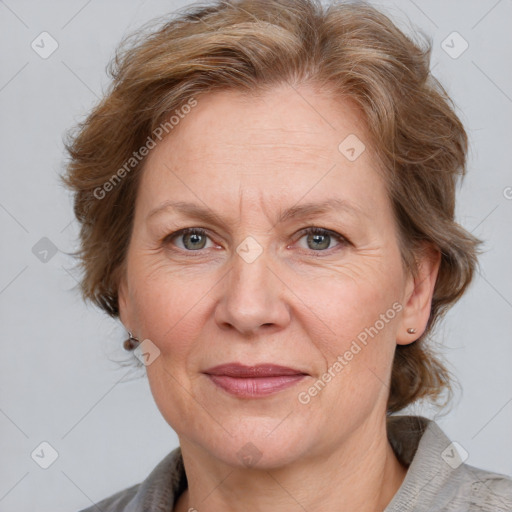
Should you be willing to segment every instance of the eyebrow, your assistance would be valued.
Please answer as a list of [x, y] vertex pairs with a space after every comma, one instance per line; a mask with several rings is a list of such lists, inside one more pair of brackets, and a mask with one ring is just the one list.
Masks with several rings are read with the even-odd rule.
[[[277, 218], [276, 225], [297, 218], [310, 218], [319, 216], [323, 214], [337, 212], [344, 212], [355, 217], [359, 217], [364, 215], [361, 209], [352, 203], [338, 198], [334, 198], [319, 202], [311, 202], [295, 205], [280, 212]], [[178, 212], [189, 217], [215, 224], [222, 223], [227, 225], [228, 222], [208, 208], [195, 203], [180, 201], [166, 201], [149, 212], [146, 220], [170, 210]]]

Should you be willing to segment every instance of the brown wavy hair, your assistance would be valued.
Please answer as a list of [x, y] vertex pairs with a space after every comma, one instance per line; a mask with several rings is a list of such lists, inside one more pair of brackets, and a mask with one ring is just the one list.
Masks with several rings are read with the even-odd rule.
[[418, 29], [416, 33], [424, 38], [418, 42], [400, 30], [385, 13], [363, 2], [345, 2], [324, 6], [317, 0], [227, 0], [192, 4], [163, 19], [154, 20], [121, 42], [107, 70], [112, 80], [108, 90], [86, 119], [66, 134], [65, 146], [70, 158], [62, 181], [74, 192], [74, 212], [81, 226], [78, 259], [82, 272], [81, 293], [113, 317], [118, 317], [118, 286], [130, 238], [138, 183], [145, 160], [139, 155], [164, 122], [171, 130], [170, 116], [179, 114], [187, 103], [215, 90], [234, 89], [252, 94], [269, 91], [277, 85], [317, 84], [356, 107], [366, 124], [369, 147], [384, 173], [397, 223], [404, 265], [415, 275], [416, 259], [425, 241], [440, 250], [441, 260], [426, 331], [413, 343], [396, 347], [387, 410], [391, 414], [424, 397], [436, 401], [446, 389], [451, 393], [451, 374], [426, 341], [438, 319], [460, 298], [472, 280], [476, 265], [479, 241], [454, 221], [456, 183], [465, 173], [468, 139], [451, 99], [429, 69], [432, 40]]

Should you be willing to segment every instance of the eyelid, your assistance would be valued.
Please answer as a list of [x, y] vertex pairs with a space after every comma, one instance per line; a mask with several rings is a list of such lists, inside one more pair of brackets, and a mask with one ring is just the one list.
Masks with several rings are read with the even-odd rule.
[[[339, 232], [318, 226], [314, 225], [300, 229], [293, 237], [295, 241], [292, 243], [297, 243], [303, 236], [310, 234], [318, 234], [327, 235], [337, 240], [339, 246], [344, 247], [342, 246], [352, 245], [352, 242], [345, 236]], [[163, 237], [162, 242], [165, 244], [170, 243], [174, 239], [189, 233], [195, 233], [208, 238], [214, 243], [211, 235], [208, 229], [200, 227], [189, 227], [180, 229]], [[324, 253], [328, 254], [339, 249], [339, 247], [337, 246], [332, 248], [323, 250], [315, 251], [311, 249], [305, 249], [299, 248], [303, 251], [320, 254]], [[178, 248], [178, 251], [183, 252], [200, 254], [206, 249], [189, 250]]]
[[[349, 239], [340, 233], [336, 231], [321, 227], [317, 226], [309, 226], [299, 231], [296, 237], [296, 242], [306, 235], [311, 234], [317, 234], [328, 235], [333, 238], [337, 240], [341, 246], [352, 245]], [[315, 253], [328, 253], [336, 249], [336, 247], [330, 249], [317, 251], [308, 250]]]
[[[170, 243], [170, 241], [174, 239], [189, 233], [199, 234], [199, 235], [208, 237], [211, 241], [211, 237], [208, 230], [204, 228], [198, 227], [189, 227], [181, 229], [165, 235], [162, 240], [163, 243]], [[190, 252], [199, 252], [197, 251], [187, 251]]]

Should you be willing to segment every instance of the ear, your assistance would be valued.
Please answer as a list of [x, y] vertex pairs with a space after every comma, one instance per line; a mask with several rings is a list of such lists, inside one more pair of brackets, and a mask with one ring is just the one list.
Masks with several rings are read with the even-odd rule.
[[[406, 345], [412, 343], [422, 335], [425, 329], [430, 316], [432, 298], [441, 260], [441, 252], [430, 244], [425, 244], [417, 260], [418, 271], [416, 277], [409, 273], [405, 287], [404, 306], [400, 324], [398, 330], [396, 342], [400, 345]], [[416, 332], [411, 334], [406, 331], [410, 328], [414, 328]]]

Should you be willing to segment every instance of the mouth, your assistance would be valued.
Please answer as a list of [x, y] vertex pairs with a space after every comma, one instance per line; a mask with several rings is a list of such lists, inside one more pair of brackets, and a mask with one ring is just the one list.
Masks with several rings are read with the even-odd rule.
[[209, 369], [204, 372], [213, 384], [219, 388], [230, 394], [240, 398], [256, 398], [271, 395], [292, 387], [307, 376], [308, 374], [300, 370], [288, 367], [270, 364], [262, 364], [254, 366], [247, 366], [236, 363], [231, 363], [214, 367]]

